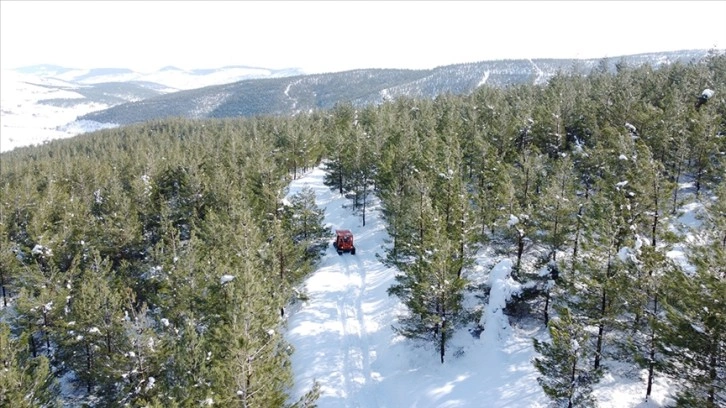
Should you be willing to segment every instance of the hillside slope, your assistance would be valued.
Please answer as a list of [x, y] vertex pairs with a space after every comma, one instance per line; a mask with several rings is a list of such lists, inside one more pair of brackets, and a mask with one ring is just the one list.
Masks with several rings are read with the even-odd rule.
[[364, 106], [400, 96], [432, 98], [445, 93], [466, 94], [484, 84], [500, 87], [519, 84], [544, 83], [559, 72], [574, 72], [586, 73], [604, 62], [609, 70], [614, 70], [617, 63], [623, 62], [634, 65], [650, 64], [656, 66], [676, 61], [687, 62], [700, 59], [707, 55], [708, 50], [691, 50], [616, 57], [607, 59], [576, 60], [572, 59], [538, 59], [486, 61], [449, 65], [429, 70], [365, 69], [333, 73], [244, 80], [240, 82], [177, 92], [117, 106], [83, 115], [79, 119], [121, 125], [171, 117], [206, 118], [220, 118], [262, 115], [289, 115], [312, 110], [330, 108], [339, 103], [349, 102], [357, 106]]

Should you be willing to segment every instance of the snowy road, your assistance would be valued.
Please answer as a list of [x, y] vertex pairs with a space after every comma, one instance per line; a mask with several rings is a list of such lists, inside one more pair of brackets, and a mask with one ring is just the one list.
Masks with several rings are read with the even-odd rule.
[[[288, 323], [287, 339], [295, 348], [292, 363], [296, 383], [292, 395], [295, 399], [313, 386], [314, 380], [321, 384], [320, 407], [477, 407], [531, 407], [544, 406], [544, 397], [535, 380], [534, 369], [528, 360], [532, 357], [530, 333], [510, 337], [508, 324], [477, 340], [464, 329], [452, 340], [447, 364], [440, 364], [436, 349], [421, 347], [396, 335], [392, 328], [397, 315], [405, 311], [397, 298], [388, 296], [386, 291], [394, 281], [395, 271], [382, 265], [376, 257], [376, 253], [383, 254], [388, 236], [376, 204], [369, 208], [366, 226], [362, 228], [360, 215], [354, 214], [350, 208], [351, 202], [323, 185], [324, 170], [317, 168], [291, 184], [289, 194], [295, 194], [306, 186], [315, 190], [318, 206], [325, 209], [325, 222], [332, 231], [337, 228], [350, 228], [356, 237], [356, 255], [338, 255], [330, 245], [317, 270], [306, 280], [305, 287], [309, 300], [292, 313]], [[491, 310], [490, 315], [500, 317], [501, 310]], [[495, 326], [490, 316], [489, 328]]]
[[378, 400], [381, 373], [374, 367], [382, 348], [387, 348], [393, 336], [391, 326], [397, 304], [396, 298], [389, 298], [386, 292], [393, 280], [394, 272], [376, 260], [376, 253], [383, 253], [382, 243], [386, 233], [377, 211], [370, 211], [366, 227], [362, 227], [360, 217], [353, 214], [348, 200], [323, 185], [323, 170], [316, 169], [303, 178], [295, 181], [290, 186], [290, 194], [294, 194], [306, 186], [312, 187], [316, 194], [318, 206], [326, 209], [325, 221], [332, 231], [338, 228], [351, 228], [356, 238], [356, 255], [337, 255], [331, 244], [321, 260], [318, 269], [305, 283], [309, 301], [290, 317], [288, 339], [296, 349], [293, 359], [293, 368], [300, 393], [310, 388], [315, 380], [320, 381], [322, 394], [318, 404], [322, 407], [374, 407], [386, 405]]
[[[315, 380], [321, 385], [320, 408], [435, 407], [542, 408], [549, 403], [536, 379], [537, 373], [531, 361], [535, 357], [531, 337], [542, 336], [544, 329], [536, 324], [530, 329], [512, 326], [502, 311], [508, 296], [519, 286], [510, 277], [511, 261], [505, 258], [494, 259], [482, 253], [467, 277], [475, 283], [487, 282], [492, 289], [486, 305], [473, 292], [467, 293], [466, 308], [483, 307], [481, 325], [486, 330], [477, 338], [464, 329], [459, 330], [450, 341], [445, 364], [441, 364], [436, 349], [400, 338], [392, 329], [397, 316], [405, 310], [397, 298], [388, 296], [387, 290], [394, 281], [395, 271], [382, 265], [376, 257], [377, 252], [382, 256], [388, 237], [376, 203], [369, 208], [366, 226], [362, 228], [360, 215], [354, 214], [350, 208], [351, 202], [323, 184], [324, 170], [317, 168], [291, 184], [289, 194], [295, 194], [306, 186], [314, 189], [318, 206], [325, 209], [325, 222], [332, 231], [337, 228], [350, 228], [356, 237], [356, 255], [337, 255], [331, 244], [315, 271], [304, 283], [309, 299], [290, 313], [286, 337], [295, 349], [291, 359], [295, 383], [290, 399], [295, 400], [311, 388]], [[595, 391], [603, 408], [642, 407], [641, 380], [608, 375]], [[661, 401], [665, 385], [657, 384]]]

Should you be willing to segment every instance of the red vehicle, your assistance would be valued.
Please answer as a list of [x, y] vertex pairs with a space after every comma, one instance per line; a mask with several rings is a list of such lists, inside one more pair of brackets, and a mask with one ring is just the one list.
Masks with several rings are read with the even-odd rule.
[[355, 250], [353, 235], [351, 231], [346, 229], [347, 230], [336, 230], [336, 238], [333, 244], [339, 255], [341, 255], [345, 252], [349, 252], [353, 255], [355, 255], [356, 249]]

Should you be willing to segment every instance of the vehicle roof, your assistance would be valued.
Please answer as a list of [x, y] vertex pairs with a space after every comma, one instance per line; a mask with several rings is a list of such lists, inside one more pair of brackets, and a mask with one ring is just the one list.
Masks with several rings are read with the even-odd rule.
[[352, 235], [352, 233], [350, 230], [346, 229], [338, 229], [335, 231], [337, 235]]

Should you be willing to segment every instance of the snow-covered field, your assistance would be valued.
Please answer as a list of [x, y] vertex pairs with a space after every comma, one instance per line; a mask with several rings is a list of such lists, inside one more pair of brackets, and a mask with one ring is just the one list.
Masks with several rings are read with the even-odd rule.
[[72, 107], [65, 108], [39, 103], [39, 101], [46, 99], [82, 99], [81, 95], [73, 91], [73, 87], [56, 80], [44, 79], [34, 75], [28, 75], [7, 70], [0, 75], [0, 121], [1, 125], [0, 136], [0, 152], [10, 151], [17, 147], [42, 144], [51, 140], [71, 137], [86, 132], [110, 126], [91, 122], [83, 123], [75, 122], [77, 117], [93, 111], [105, 109], [107, 105], [90, 103], [79, 104]]
[[[310, 298], [290, 315], [286, 336], [295, 349], [292, 361], [296, 384], [292, 398], [297, 399], [317, 381], [321, 386], [320, 407], [493, 407], [520, 408], [545, 407], [550, 403], [536, 380], [538, 374], [532, 363], [535, 353], [531, 338], [546, 339], [547, 334], [540, 321], [520, 326], [512, 325], [502, 311], [506, 299], [518, 286], [509, 276], [512, 262], [508, 259], [492, 258], [484, 248], [467, 277], [475, 284], [487, 282], [493, 288], [483, 309], [481, 325], [485, 329], [478, 338], [465, 329], [460, 330], [450, 343], [445, 364], [441, 364], [436, 350], [418, 345], [397, 335], [392, 329], [396, 316], [405, 310], [397, 298], [388, 296], [386, 291], [393, 282], [396, 271], [381, 264], [375, 254], [383, 254], [388, 236], [377, 202], [369, 210], [366, 226], [362, 227], [361, 216], [353, 213], [349, 201], [323, 184], [324, 170], [317, 168], [291, 183], [289, 194], [295, 194], [306, 186], [315, 190], [318, 206], [325, 209], [325, 221], [332, 231], [337, 228], [350, 228], [356, 236], [356, 255], [344, 254], [340, 257], [330, 245], [318, 268], [306, 281], [304, 290]], [[610, 370], [594, 389], [600, 408], [661, 407], [668, 399], [669, 385], [663, 378], [657, 378], [651, 401], [644, 404], [645, 386], [644, 370], [605, 363]], [[467, 296], [468, 308], [481, 302], [475, 292]]]
[[[173, 92], [229, 83], [251, 78], [260, 78], [283, 75], [293, 75], [296, 71], [278, 73], [263, 68], [228, 67], [216, 69], [205, 70], [201, 73], [176, 69], [165, 69], [150, 73], [138, 73], [134, 72], [92, 75], [92, 70], [70, 70], [61, 72], [37, 70], [34, 74], [24, 73], [14, 70], [3, 70], [0, 74], [0, 152], [10, 151], [18, 147], [43, 144], [51, 140], [71, 137], [84, 133], [117, 126], [90, 121], [78, 121], [77, 118], [88, 113], [109, 108], [106, 104], [90, 101], [76, 91], [79, 87], [106, 82], [120, 82], [139, 81], [152, 82], [166, 88], [165, 92]], [[50, 99], [79, 99], [79, 103], [73, 106], [63, 107], [49, 105], [41, 102]]]

